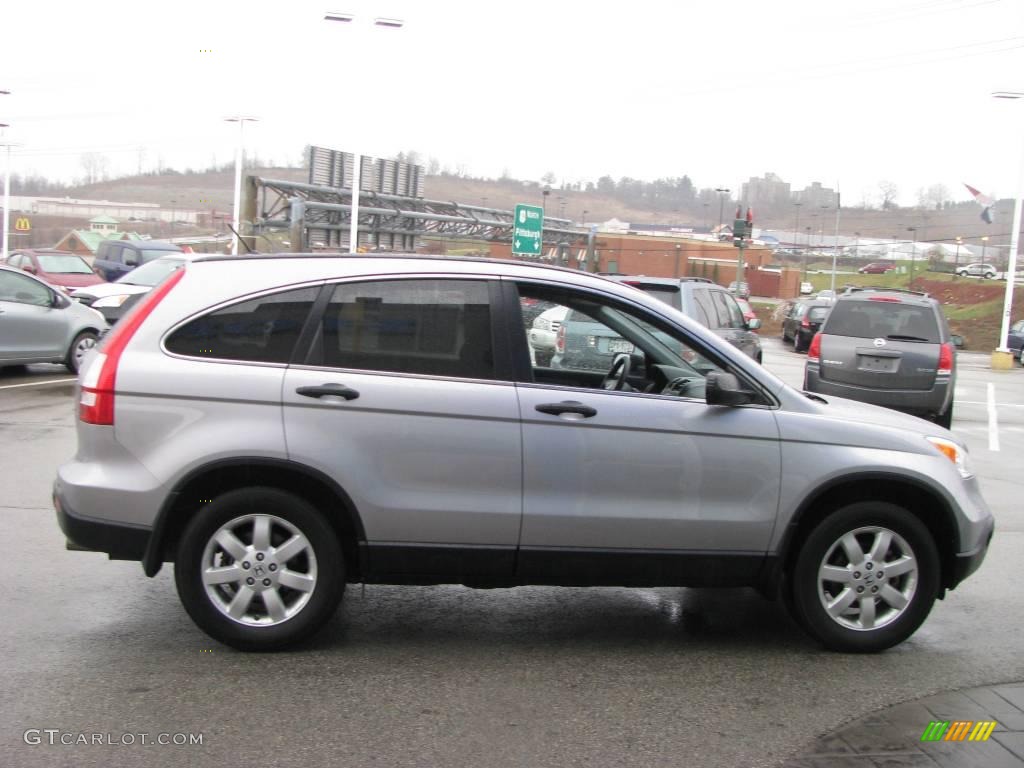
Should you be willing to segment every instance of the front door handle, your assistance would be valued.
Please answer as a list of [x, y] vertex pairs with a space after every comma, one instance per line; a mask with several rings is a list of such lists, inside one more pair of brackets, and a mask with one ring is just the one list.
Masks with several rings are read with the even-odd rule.
[[540, 404], [534, 407], [536, 411], [552, 415], [575, 414], [587, 418], [595, 416], [598, 411], [594, 408], [583, 404], [577, 401], [564, 401], [557, 403]]
[[304, 386], [296, 388], [296, 393], [303, 396], [314, 398], [321, 398], [327, 396], [343, 397], [346, 401], [355, 399], [359, 397], [359, 392], [342, 384], [332, 383], [315, 386]]

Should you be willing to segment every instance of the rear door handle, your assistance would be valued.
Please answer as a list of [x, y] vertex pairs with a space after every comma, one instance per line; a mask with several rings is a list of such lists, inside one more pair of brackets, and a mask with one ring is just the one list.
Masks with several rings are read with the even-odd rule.
[[304, 386], [296, 388], [296, 393], [305, 397], [320, 398], [327, 396], [343, 397], [346, 401], [355, 399], [359, 397], [359, 392], [342, 384], [331, 383], [315, 386]]
[[597, 415], [597, 409], [583, 404], [577, 401], [563, 401], [558, 403], [554, 403], [542, 404], [535, 406], [535, 410], [539, 412], [552, 415], [575, 414], [587, 418]]

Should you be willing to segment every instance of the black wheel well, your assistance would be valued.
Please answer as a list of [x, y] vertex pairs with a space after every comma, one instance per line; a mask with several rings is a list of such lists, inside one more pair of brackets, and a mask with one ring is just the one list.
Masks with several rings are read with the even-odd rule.
[[219, 494], [239, 488], [258, 486], [268, 486], [292, 493], [310, 503], [321, 512], [336, 534], [345, 560], [346, 582], [361, 582], [360, 543], [366, 538], [353, 503], [342, 489], [319, 473], [297, 464], [267, 460], [224, 463], [205, 468], [189, 476], [171, 496], [159, 519], [144, 565], [148, 575], [155, 575], [162, 562], [174, 560], [180, 536], [188, 523], [203, 507]]
[[940, 584], [943, 589], [952, 588], [955, 576], [955, 564], [958, 533], [952, 512], [947, 504], [937, 493], [919, 485], [895, 478], [857, 477], [844, 480], [823, 489], [803, 504], [783, 546], [782, 569], [787, 574], [791, 572], [803, 543], [816, 525], [836, 510], [854, 503], [866, 501], [883, 501], [901, 506], [916, 516], [931, 533], [939, 554], [941, 571]]

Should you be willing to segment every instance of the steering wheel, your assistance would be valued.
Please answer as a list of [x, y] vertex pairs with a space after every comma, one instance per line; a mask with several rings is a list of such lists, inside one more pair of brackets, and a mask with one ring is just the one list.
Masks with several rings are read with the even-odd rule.
[[631, 371], [631, 367], [632, 359], [630, 353], [619, 353], [614, 359], [611, 368], [602, 383], [603, 389], [611, 391], [621, 391], [625, 387], [626, 381]]

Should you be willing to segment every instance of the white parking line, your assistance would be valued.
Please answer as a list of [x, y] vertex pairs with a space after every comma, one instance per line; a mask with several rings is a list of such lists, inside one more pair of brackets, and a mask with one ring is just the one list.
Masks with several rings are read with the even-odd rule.
[[987, 395], [989, 438], [989, 450], [995, 452], [999, 452], [999, 439], [994, 387], [993, 383], [989, 382], [987, 385]]
[[50, 384], [71, 382], [76, 380], [75, 376], [63, 379], [31, 382], [19, 384], [5, 385], [0, 385], [0, 389], [5, 389], [26, 387], [47, 385]]

